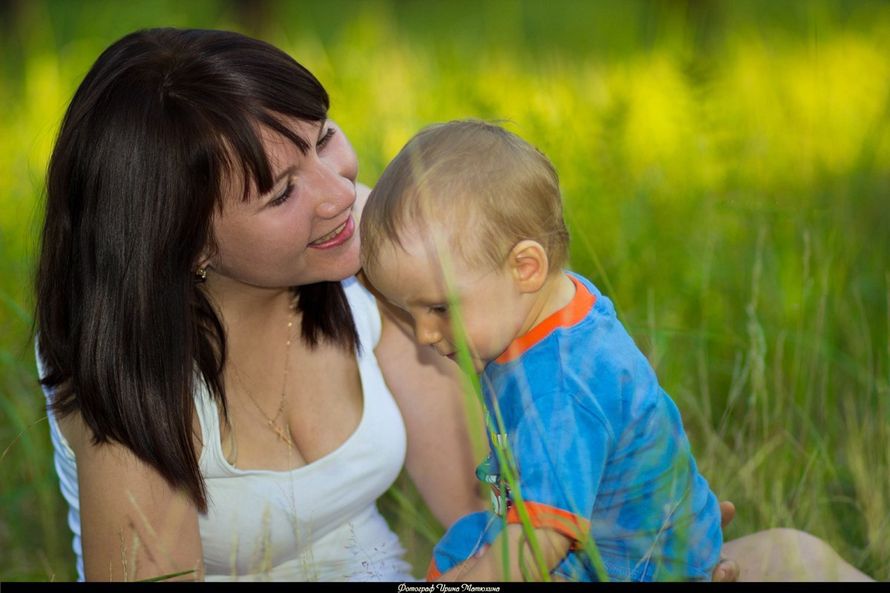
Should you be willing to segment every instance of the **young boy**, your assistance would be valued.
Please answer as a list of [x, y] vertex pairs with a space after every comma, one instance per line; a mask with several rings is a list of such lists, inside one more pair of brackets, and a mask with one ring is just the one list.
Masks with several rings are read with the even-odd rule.
[[[485, 405], [489, 417], [491, 453], [476, 474], [493, 487], [495, 510], [471, 514], [457, 521], [436, 546], [428, 577], [469, 581], [543, 578], [542, 569], [555, 578], [574, 580], [709, 580], [722, 544], [719, 504], [696, 467], [676, 406], [659, 385], [652, 368], [617, 319], [612, 303], [587, 279], [564, 270], [569, 236], [564, 224], [557, 175], [549, 161], [532, 146], [498, 126], [476, 121], [460, 121], [428, 127], [415, 136], [387, 167], [368, 200], [361, 219], [362, 261], [367, 278], [386, 299], [412, 316], [416, 340], [455, 360], [459, 349], [449, 303], [455, 303], [475, 371], [480, 373]], [[530, 538], [523, 530], [523, 520], [534, 528]], [[499, 550], [507, 549], [507, 574]]]

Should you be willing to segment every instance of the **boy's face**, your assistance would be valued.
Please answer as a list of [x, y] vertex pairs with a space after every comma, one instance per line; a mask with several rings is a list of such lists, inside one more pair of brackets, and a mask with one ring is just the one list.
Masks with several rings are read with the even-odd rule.
[[[432, 346], [440, 355], [456, 360], [457, 346], [453, 331], [445, 277], [440, 262], [426, 240], [410, 236], [402, 240], [404, 248], [391, 243], [381, 247], [378, 259], [372, 270], [365, 270], [373, 285], [388, 301], [407, 312], [413, 318], [415, 337], [420, 344]], [[506, 264], [500, 269], [474, 269], [457, 256], [451, 259], [452, 289], [459, 305], [474, 368], [478, 372], [505, 351], [513, 340], [520, 336], [529, 314], [529, 302], [516, 286], [511, 269]]]

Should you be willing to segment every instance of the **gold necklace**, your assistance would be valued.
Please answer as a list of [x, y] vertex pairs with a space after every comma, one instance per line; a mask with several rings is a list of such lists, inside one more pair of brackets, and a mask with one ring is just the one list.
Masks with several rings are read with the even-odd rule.
[[242, 386], [250, 399], [265, 420], [268, 427], [277, 435], [278, 439], [289, 446], [293, 446], [293, 441], [289, 430], [286, 423], [282, 426], [278, 422], [285, 409], [287, 381], [288, 377], [290, 358], [289, 352], [292, 341], [292, 330], [296, 307], [296, 301], [294, 298], [289, 306], [290, 312], [287, 327], [287, 339], [285, 349], [285, 362], [282, 386], [279, 404], [274, 416], [268, 416], [242, 380]]

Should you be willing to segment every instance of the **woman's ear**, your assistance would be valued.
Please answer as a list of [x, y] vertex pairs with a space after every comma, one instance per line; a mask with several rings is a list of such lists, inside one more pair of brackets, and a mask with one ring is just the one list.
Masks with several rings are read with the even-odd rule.
[[541, 289], [547, 278], [549, 271], [549, 263], [546, 251], [541, 244], [533, 240], [522, 240], [512, 247], [508, 256], [507, 265], [521, 293], [533, 293]]
[[196, 276], [200, 276], [202, 280], [206, 278], [206, 271], [211, 268], [212, 253], [210, 247], [205, 247], [200, 253], [193, 267]]

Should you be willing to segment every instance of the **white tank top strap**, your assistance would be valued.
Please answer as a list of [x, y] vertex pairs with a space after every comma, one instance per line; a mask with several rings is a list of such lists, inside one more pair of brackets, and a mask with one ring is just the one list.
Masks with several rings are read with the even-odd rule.
[[351, 308], [362, 348], [372, 350], [377, 346], [381, 335], [382, 327], [382, 321], [375, 297], [360, 283], [355, 276], [341, 282]]
[[201, 428], [202, 450], [196, 452], [199, 457], [199, 468], [204, 478], [221, 477], [232, 475], [231, 468], [224, 458], [221, 445], [221, 437], [219, 411], [218, 407], [202, 377], [196, 372], [195, 383], [195, 409]]
[[[53, 390], [41, 385], [47, 404], [47, 417], [52, 445], [54, 466], [59, 479], [60, 490], [68, 506], [68, 524], [73, 534], [72, 547], [75, 558], [78, 581], [84, 581], [84, 569], [82, 552], [81, 529], [79, 506], [79, 486], [78, 482], [76, 457], [67, 440], [60, 430], [57, 419], [50, 406], [54, 395]], [[46, 369], [35, 340], [35, 355], [38, 377], [42, 380], [46, 375]]]

